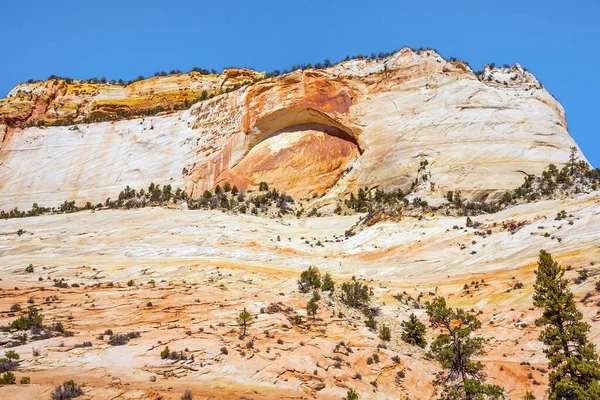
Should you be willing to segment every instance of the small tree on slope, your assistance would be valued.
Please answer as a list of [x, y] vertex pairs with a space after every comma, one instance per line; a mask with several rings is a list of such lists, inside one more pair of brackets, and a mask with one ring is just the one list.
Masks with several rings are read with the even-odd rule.
[[430, 353], [432, 357], [440, 363], [444, 370], [439, 373], [434, 383], [444, 388], [440, 399], [449, 400], [455, 400], [504, 399], [503, 391], [499, 386], [484, 384], [486, 376], [483, 371], [484, 367], [481, 362], [473, 361], [473, 357], [485, 355], [484, 347], [485, 339], [479, 336], [473, 336], [474, 332], [481, 328], [481, 323], [475, 316], [461, 309], [454, 310], [446, 305], [444, 297], [436, 297], [433, 302], [427, 304], [427, 311], [431, 324], [435, 328], [441, 329], [442, 333], [432, 342]]
[[248, 312], [245, 307], [242, 312], [239, 315], [237, 319], [238, 324], [242, 330], [242, 336], [246, 336], [248, 326], [251, 325], [251, 318], [252, 318], [249, 312]]
[[568, 287], [568, 281], [564, 276], [564, 270], [554, 261], [549, 253], [543, 250], [539, 253], [538, 268], [535, 272], [536, 276], [533, 298], [535, 306], [542, 308], [542, 316], [535, 322], [538, 326], [543, 325], [544, 329], [539, 338], [546, 347], [544, 351], [549, 360], [549, 367], [552, 372], [549, 377], [549, 400], [556, 400], [567, 399], [571, 400], [600, 399], [600, 367], [593, 343], [588, 340], [587, 335], [590, 326], [582, 320], [582, 313], [577, 310], [573, 294]]

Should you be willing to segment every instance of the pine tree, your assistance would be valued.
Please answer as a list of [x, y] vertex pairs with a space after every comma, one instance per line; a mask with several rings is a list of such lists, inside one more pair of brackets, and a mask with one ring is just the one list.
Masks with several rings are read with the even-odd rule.
[[542, 315], [535, 324], [545, 326], [539, 338], [546, 347], [544, 351], [549, 360], [549, 368], [552, 372], [549, 377], [549, 400], [567, 399], [571, 400], [600, 399], [600, 367], [593, 343], [588, 340], [587, 335], [590, 326], [582, 320], [582, 313], [577, 310], [573, 294], [568, 287], [568, 281], [564, 276], [564, 271], [548, 252], [542, 250], [539, 255], [538, 268], [535, 272], [536, 276], [533, 298], [535, 306], [542, 308]]
[[315, 297], [312, 297], [307, 304], [306, 308], [307, 312], [307, 315], [311, 315], [313, 318], [314, 321], [317, 312], [319, 308], [317, 301]]
[[430, 353], [432, 357], [440, 363], [444, 370], [439, 373], [434, 383], [444, 388], [440, 399], [450, 400], [461, 399], [467, 400], [484, 399], [504, 399], [503, 391], [499, 386], [484, 384], [486, 376], [483, 371], [484, 367], [481, 362], [473, 361], [473, 357], [485, 355], [484, 344], [486, 340], [482, 337], [473, 335], [482, 325], [475, 315], [468, 313], [461, 309], [454, 310], [446, 305], [444, 297], [436, 297], [433, 302], [427, 304], [427, 311], [432, 326], [441, 329], [442, 333], [432, 342]]
[[422, 348], [426, 347], [426, 341], [424, 337], [426, 328], [424, 324], [420, 322], [414, 313], [411, 313], [409, 320], [405, 323], [403, 331], [401, 335], [401, 339], [407, 343], [418, 346]]
[[248, 312], [245, 307], [242, 312], [239, 315], [237, 319], [238, 324], [242, 329], [242, 335], [245, 336], [247, 331], [247, 327], [252, 324], [251, 323], [251, 316], [249, 312]]

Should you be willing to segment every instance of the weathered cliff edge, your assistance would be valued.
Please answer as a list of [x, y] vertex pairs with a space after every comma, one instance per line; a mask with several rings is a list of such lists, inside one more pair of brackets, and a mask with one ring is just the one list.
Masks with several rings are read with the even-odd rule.
[[[461, 61], [447, 61], [432, 50], [415, 51], [405, 48], [382, 60], [348, 60], [325, 69], [300, 70], [265, 80], [263, 74], [247, 70], [226, 70], [220, 75], [182, 74], [151, 78], [125, 86], [52, 80], [18, 85], [0, 104], [0, 209], [29, 208], [33, 202], [52, 207], [66, 200], [101, 202], [116, 195], [127, 185], [137, 188], [147, 187], [152, 182], [183, 187], [193, 196], [200, 196], [203, 190], [228, 181], [243, 189], [255, 189], [261, 180], [297, 197], [327, 192], [333, 199], [365, 186], [386, 189], [410, 189], [422, 161], [428, 160], [426, 196], [442, 196], [446, 191], [460, 189], [466, 198], [483, 200], [519, 186], [527, 173], [539, 174], [549, 163], [564, 164], [574, 143], [568, 132], [563, 108], [531, 74], [517, 65], [511, 68], [486, 68], [479, 77]], [[204, 92], [217, 95], [183, 110], [163, 112], [156, 115], [94, 123], [84, 122], [118, 113], [133, 113], [160, 105], [166, 107], [191, 102]], [[36, 127], [41, 119], [47, 124], [70, 120], [72, 125]], [[226, 93], [248, 79], [253, 83]]]

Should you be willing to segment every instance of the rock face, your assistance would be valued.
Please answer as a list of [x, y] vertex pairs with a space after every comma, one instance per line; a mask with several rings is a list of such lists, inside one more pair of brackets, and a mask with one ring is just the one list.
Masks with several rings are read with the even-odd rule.
[[[460, 189], [465, 197], [480, 200], [496, 196], [521, 184], [525, 173], [539, 173], [550, 163], [560, 164], [568, 160], [569, 148], [576, 145], [568, 133], [564, 112], [559, 103], [522, 67], [486, 68], [478, 78], [465, 63], [445, 60], [433, 51], [404, 49], [383, 60], [349, 60], [325, 69], [300, 70], [274, 78], [262, 79], [264, 75], [245, 70], [229, 70], [220, 75], [183, 74], [148, 79], [126, 86], [73, 83], [57, 80], [17, 86], [0, 104], [0, 208], [30, 207], [33, 202], [52, 207], [67, 199], [97, 202], [116, 196], [124, 186], [145, 187], [151, 182], [180, 186], [193, 196], [228, 180], [242, 189], [255, 189], [262, 180], [295, 196], [329, 193], [326, 199], [345, 195], [361, 187], [409, 190], [422, 161], [428, 160], [428, 186], [425, 196], [440, 197], [448, 191]], [[170, 108], [192, 101], [204, 91], [221, 95], [196, 103], [189, 109], [108, 122], [84, 123], [86, 117], [103, 117], [117, 113], [133, 113], [159, 106]], [[26, 127], [41, 120], [51, 123], [58, 121], [75, 121], [76, 126]], [[254, 82], [228, 93], [221, 93], [249, 79]]]

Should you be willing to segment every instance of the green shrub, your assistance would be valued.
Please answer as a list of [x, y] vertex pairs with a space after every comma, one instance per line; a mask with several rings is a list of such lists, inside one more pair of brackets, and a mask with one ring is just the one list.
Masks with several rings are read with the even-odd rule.
[[23, 331], [28, 330], [32, 328], [42, 328], [43, 315], [33, 306], [28, 307], [27, 315], [21, 317], [14, 321], [9, 324], [9, 328], [18, 330]]
[[385, 325], [382, 325], [379, 332], [379, 338], [384, 341], [390, 341], [391, 339], [391, 331], [389, 327]]
[[353, 282], [344, 282], [341, 287], [342, 293], [342, 301], [350, 307], [357, 308], [361, 308], [367, 305], [370, 301], [370, 291], [367, 285], [355, 281]]
[[14, 374], [12, 372], [8, 371], [9, 372], [5, 372], [0, 378], [0, 385], [4, 385], [15, 384], [16, 382], [16, 378]]
[[335, 285], [329, 273], [326, 273], [323, 278], [322, 284], [321, 286], [321, 290], [326, 291], [332, 292], [334, 291], [334, 287]]
[[160, 355], [161, 359], [167, 359], [169, 357], [170, 353], [170, 351], [168, 346], [167, 346], [161, 351]]

